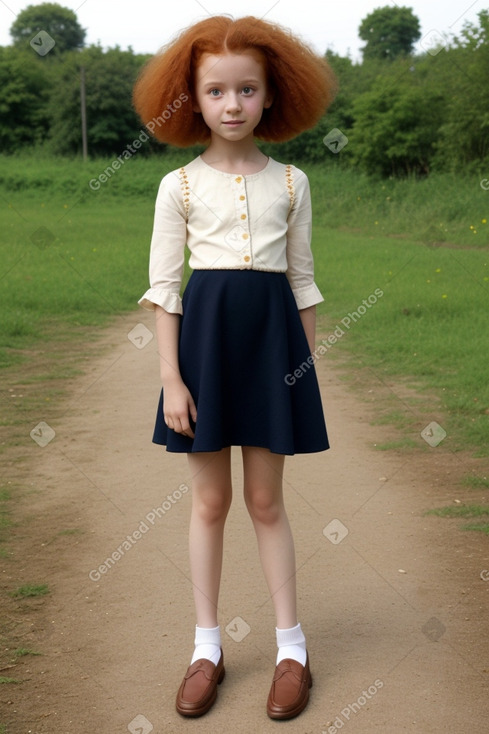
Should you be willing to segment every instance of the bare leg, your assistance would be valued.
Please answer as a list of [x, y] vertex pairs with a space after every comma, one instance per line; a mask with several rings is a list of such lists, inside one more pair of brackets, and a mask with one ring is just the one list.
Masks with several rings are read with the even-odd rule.
[[294, 542], [284, 504], [282, 482], [284, 462], [284, 456], [272, 453], [265, 449], [253, 447], [243, 447], [244, 495], [247, 508], [253, 523], [258, 543], [259, 555], [269, 590], [274, 606], [278, 628], [290, 628], [297, 625], [296, 600], [296, 574]]
[[222, 564], [223, 546], [223, 534], [225, 522], [231, 504], [232, 494], [230, 459], [230, 448], [213, 453], [204, 453], [188, 454], [188, 460], [192, 478], [192, 506], [189, 536], [190, 563], [197, 622], [198, 627], [212, 628], [218, 626], [217, 613]]

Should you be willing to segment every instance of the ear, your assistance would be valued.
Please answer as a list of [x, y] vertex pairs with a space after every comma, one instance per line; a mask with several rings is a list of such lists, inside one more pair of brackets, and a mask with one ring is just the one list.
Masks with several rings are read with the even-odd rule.
[[192, 107], [193, 111], [197, 113], [201, 113], [201, 109], [197, 102], [194, 102]]

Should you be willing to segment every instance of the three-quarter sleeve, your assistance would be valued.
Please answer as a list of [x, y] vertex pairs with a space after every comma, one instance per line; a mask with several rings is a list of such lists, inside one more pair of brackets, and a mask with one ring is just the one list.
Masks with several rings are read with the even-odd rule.
[[311, 248], [312, 218], [310, 190], [309, 183], [306, 175], [298, 169], [294, 169], [294, 202], [288, 220], [286, 255], [287, 259], [287, 269], [286, 273], [299, 310], [312, 306], [323, 301], [323, 297], [314, 281], [314, 266]]
[[184, 253], [187, 236], [187, 225], [178, 172], [172, 172], [164, 177], [160, 185], [156, 201], [153, 231], [151, 242], [149, 272], [150, 287], [138, 302], [140, 306], [148, 310], [154, 310], [156, 305], [160, 306], [168, 312], [182, 314], [182, 303], [180, 293], [184, 267]]

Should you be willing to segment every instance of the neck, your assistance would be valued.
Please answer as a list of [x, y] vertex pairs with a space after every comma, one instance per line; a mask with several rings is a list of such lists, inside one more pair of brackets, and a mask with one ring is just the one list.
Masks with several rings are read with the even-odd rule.
[[253, 173], [262, 169], [266, 165], [267, 157], [259, 149], [252, 136], [240, 141], [228, 141], [213, 135], [211, 139], [211, 143], [201, 157], [208, 164], [218, 169], [232, 173]]

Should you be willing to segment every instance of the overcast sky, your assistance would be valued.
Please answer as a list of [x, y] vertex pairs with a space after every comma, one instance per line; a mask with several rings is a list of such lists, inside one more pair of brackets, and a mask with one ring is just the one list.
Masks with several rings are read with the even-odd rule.
[[[388, 5], [411, 7], [421, 22], [422, 37], [434, 30], [443, 35], [458, 34], [466, 20], [476, 24], [478, 11], [489, 8], [489, 0], [398, 0], [337, 0], [333, 2], [325, 0], [113, 0], [66, 0], [58, 3], [74, 10], [82, 27], [87, 30], [87, 44], [99, 43], [105, 48], [119, 45], [123, 50], [131, 46], [135, 52], [154, 53], [182, 28], [210, 15], [229, 14], [234, 16], [255, 15], [287, 26], [300, 35], [322, 53], [329, 48], [342, 55], [350, 54], [354, 60], [361, 60], [360, 48], [364, 44], [358, 38], [358, 28], [362, 19], [376, 8]], [[0, 45], [10, 45], [9, 29], [17, 14], [29, 5], [39, 5], [43, 0], [0, 0]]]

